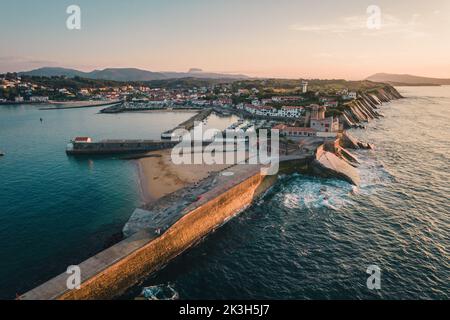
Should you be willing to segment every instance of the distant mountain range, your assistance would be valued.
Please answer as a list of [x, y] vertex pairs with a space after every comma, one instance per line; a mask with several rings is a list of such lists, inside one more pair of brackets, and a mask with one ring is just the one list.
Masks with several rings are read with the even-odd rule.
[[379, 82], [388, 83], [392, 85], [408, 85], [412, 86], [414, 85], [421, 86], [419, 85], [426, 86], [433, 86], [446, 85], [450, 85], [450, 79], [445, 79], [424, 77], [405, 74], [396, 74], [378, 73], [371, 76], [366, 79], [367, 80], [375, 82]]
[[64, 76], [69, 78], [78, 77], [93, 79], [121, 81], [147, 81], [172, 79], [189, 78], [212, 79], [248, 79], [248, 76], [237, 74], [227, 74], [203, 72], [201, 69], [194, 68], [186, 72], [154, 72], [133, 68], [109, 68], [102, 70], [95, 70], [91, 72], [85, 72], [72, 69], [53, 67], [46, 67], [24, 72], [20, 72], [19, 75], [38, 76], [48, 77], [57, 76]]

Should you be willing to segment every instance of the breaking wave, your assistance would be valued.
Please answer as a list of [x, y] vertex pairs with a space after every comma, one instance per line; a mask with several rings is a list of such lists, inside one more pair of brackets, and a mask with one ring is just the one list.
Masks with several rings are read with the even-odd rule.
[[179, 299], [179, 295], [177, 291], [175, 290], [171, 284], [166, 284], [168, 285], [161, 285], [151, 286], [143, 288], [141, 295], [141, 297], [142, 297], [148, 300], [177, 300]]
[[291, 209], [303, 209], [312, 210], [325, 207], [332, 210], [337, 210], [351, 202], [351, 197], [348, 196], [354, 191], [353, 186], [346, 182], [333, 179], [324, 179], [302, 175], [296, 175], [279, 195], [283, 199], [280, 199], [284, 207]]

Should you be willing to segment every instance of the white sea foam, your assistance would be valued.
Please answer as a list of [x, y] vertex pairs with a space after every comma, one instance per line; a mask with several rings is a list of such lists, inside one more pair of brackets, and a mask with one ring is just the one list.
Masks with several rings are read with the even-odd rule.
[[141, 295], [145, 298], [149, 300], [177, 300], [179, 299], [179, 295], [177, 291], [175, 290], [171, 284], [166, 284], [168, 285], [161, 285], [151, 286], [143, 288]]
[[282, 201], [284, 206], [291, 209], [296, 209], [296, 208], [312, 210], [325, 207], [331, 210], [338, 210], [352, 201], [349, 195], [352, 191], [352, 186], [346, 182], [330, 179], [330, 180], [304, 176], [297, 176], [289, 185], [288, 189], [282, 193]]

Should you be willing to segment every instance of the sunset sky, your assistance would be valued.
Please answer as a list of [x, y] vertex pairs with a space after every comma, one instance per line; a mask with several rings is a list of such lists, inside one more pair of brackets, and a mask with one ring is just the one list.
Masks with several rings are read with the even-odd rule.
[[[109, 67], [134, 67], [154, 71], [186, 71], [193, 67], [215, 72], [238, 73], [261, 77], [361, 79], [378, 72], [401, 73], [450, 78], [450, 0], [401, 0], [397, 1], [333, 0], [312, 1], [290, 0], [135, 0], [124, 1], [104, 0], [8, 0], [0, 0], [0, 72], [23, 71], [45, 66], [60, 66], [88, 71]], [[66, 25], [66, 9], [71, 3], [81, 6], [81, 30], [67, 30]], [[368, 5], [378, 5], [382, 13], [381, 30], [367, 29]]]

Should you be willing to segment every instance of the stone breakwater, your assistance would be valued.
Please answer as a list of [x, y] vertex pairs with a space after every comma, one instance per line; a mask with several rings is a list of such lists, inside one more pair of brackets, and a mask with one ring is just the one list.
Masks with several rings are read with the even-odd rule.
[[403, 98], [399, 92], [391, 86], [387, 85], [380, 89], [370, 91], [360, 94], [359, 98], [344, 105], [341, 117], [341, 120], [346, 128], [361, 127], [361, 124], [382, 117], [378, 110], [381, 105], [390, 101]]

